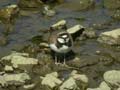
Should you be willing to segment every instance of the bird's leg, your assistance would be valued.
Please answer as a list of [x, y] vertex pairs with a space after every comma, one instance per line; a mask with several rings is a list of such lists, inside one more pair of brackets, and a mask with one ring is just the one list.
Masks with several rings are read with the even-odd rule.
[[65, 53], [64, 55], [64, 60], [63, 64], [66, 65]]
[[57, 59], [57, 55], [55, 53], [55, 64], [57, 65], [58, 64]]

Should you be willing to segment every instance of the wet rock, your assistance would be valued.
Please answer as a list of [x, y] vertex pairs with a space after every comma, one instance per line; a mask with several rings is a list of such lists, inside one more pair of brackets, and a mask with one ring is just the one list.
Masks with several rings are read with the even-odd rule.
[[113, 64], [114, 60], [112, 56], [101, 56], [99, 60], [99, 63], [102, 63], [102, 65], [108, 66]]
[[105, 72], [103, 76], [106, 83], [109, 84], [114, 87], [120, 87], [120, 71], [118, 70], [113, 70]]
[[6, 72], [12, 72], [14, 70], [12, 66], [10, 66], [6, 65], [4, 69]]
[[91, 39], [92, 38], [96, 38], [97, 36], [95, 30], [93, 28], [89, 28], [89, 29], [84, 30], [83, 35], [82, 33], [83, 37], [90, 38]]
[[101, 33], [98, 39], [99, 42], [102, 43], [112, 45], [120, 45], [120, 29], [119, 28], [114, 30]]
[[56, 9], [60, 9], [58, 8], [64, 9], [62, 8], [71, 10], [75, 11], [84, 10], [92, 8], [96, 5], [95, 4], [94, 0], [73, 0], [75, 1], [72, 0], [71, 1], [64, 3], [58, 6], [56, 6]]
[[42, 79], [43, 79], [41, 83], [42, 85], [46, 85], [52, 88], [56, 87], [56, 86], [61, 84], [63, 82], [59, 79], [58, 78], [58, 73], [57, 72], [53, 72], [53, 73], [48, 74], [44, 77], [39, 77]]
[[70, 78], [64, 82], [60, 87], [60, 90], [80, 90], [75, 82], [76, 81], [72, 78]]
[[104, 82], [101, 82], [100, 86], [97, 88], [89, 88], [86, 90], [111, 90], [111, 88], [105, 83], [107, 82], [102, 81]]
[[16, 85], [20, 85], [24, 84], [26, 80], [30, 80], [30, 78], [28, 74], [26, 73], [21, 73], [19, 74], [5, 74], [0, 76], [0, 83], [2, 86], [11, 85], [11, 84], [14, 85], [12, 84]]
[[44, 2], [45, 3], [49, 3], [47, 4], [52, 3], [62, 3], [66, 0], [40, 0]]
[[6, 37], [1, 35], [0, 38], [0, 46], [3, 46], [7, 44], [8, 42], [7, 38]]
[[120, 20], [120, 9], [115, 10], [109, 11], [111, 17], [116, 20]]
[[78, 74], [79, 73], [75, 70], [73, 70], [70, 75], [70, 77], [66, 80], [64, 81], [66, 82], [62, 82], [64, 83], [60, 86], [60, 90], [85, 90], [86, 86], [87, 88], [88, 83], [88, 79], [86, 75]]
[[35, 8], [39, 8], [43, 6], [43, 2], [40, 0], [19, 0], [18, 6], [22, 9], [26, 9]]
[[[32, 69], [32, 73], [36, 75], [39, 75], [44, 76], [49, 73], [54, 72], [55, 65], [53, 60], [51, 60], [51, 56], [50, 55], [45, 53], [46, 52], [42, 52], [37, 55], [38, 63], [38, 64], [33, 66]], [[55, 70], [56, 70], [56, 69], [55, 68]]]
[[13, 4], [13, 5], [6, 6], [5, 8], [0, 9], [0, 20], [4, 23], [11, 23], [13, 19], [13, 17], [14, 19], [16, 15], [17, 16], [19, 12], [19, 10], [18, 6]]
[[34, 65], [38, 64], [38, 60], [34, 58], [32, 58], [26, 57], [29, 55], [26, 53], [19, 53], [13, 52], [13, 53], [9, 55], [2, 58], [2, 60], [6, 60], [11, 62], [14, 68], [15, 67], [16, 68], [20, 65]]
[[76, 25], [72, 27], [68, 29], [67, 28], [67, 32], [71, 34], [73, 39], [74, 40], [79, 37], [80, 37], [80, 36], [84, 31], [84, 27], [81, 25]]
[[63, 28], [67, 28], [66, 23], [67, 23], [66, 20], [61, 20], [51, 26], [50, 29], [54, 30], [58, 29], [58, 30]]
[[27, 85], [24, 85], [23, 88], [25, 89], [29, 89], [27, 90], [32, 89], [35, 87], [35, 84], [31, 84]]
[[116, 9], [120, 8], [120, 0], [104, 0], [104, 6], [108, 9]]
[[45, 4], [43, 11], [43, 15], [51, 17], [55, 15], [56, 14], [55, 10], [51, 9], [50, 6], [46, 5]]
[[82, 25], [76, 25], [68, 29], [67, 30], [68, 33], [73, 34], [84, 28]]

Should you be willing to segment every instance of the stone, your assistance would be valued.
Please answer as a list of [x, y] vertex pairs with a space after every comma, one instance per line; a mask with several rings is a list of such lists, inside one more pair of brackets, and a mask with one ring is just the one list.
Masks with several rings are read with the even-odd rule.
[[35, 87], [35, 84], [30, 84], [28, 85], [24, 85], [23, 88], [26, 89], [31, 89]]
[[96, 38], [97, 36], [95, 30], [94, 30], [91, 28], [84, 30], [83, 34], [82, 35], [87, 38], [91, 38], [89, 39], [93, 38]]
[[17, 74], [5, 74], [0, 76], [0, 83], [3, 87], [4, 86], [11, 84], [17, 85], [18, 84], [19, 85], [20, 83], [20, 85], [25, 83], [26, 80], [30, 80], [31, 79], [29, 75], [26, 73], [21, 73]]
[[104, 6], [108, 9], [112, 9], [111, 10], [120, 8], [120, 0], [103, 0], [103, 2]]
[[86, 75], [82, 74], [77, 74], [79, 73], [75, 70], [74, 69], [71, 73], [71, 75], [75, 80], [79, 80], [87, 84], [88, 82], [88, 77]]
[[103, 76], [106, 83], [110, 84], [111, 86], [115, 86], [120, 87], [120, 71], [118, 70], [113, 70], [105, 72]]
[[67, 30], [68, 33], [73, 34], [85, 28], [81, 25], [76, 25], [68, 29]]
[[66, 27], [66, 22], [67, 24], [66, 20], [61, 20], [51, 26], [50, 28], [54, 29], [52, 30], [56, 29], [60, 29], [64, 27]]
[[62, 9], [66, 9], [67, 10], [68, 9], [72, 11], [74, 11], [87, 10], [93, 8], [94, 8], [95, 4], [94, 0], [71, 0], [66, 3], [64, 3], [60, 5], [56, 6], [56, 9], [59, 9], [57, 10]]
[[51, 6], [45, 5], [44, 7], [43, 14], [46, 16], [52, 17], [53, 16], [56, 14], [55, 10], [53, 10], [49, 7]]
[[111, 90], [111, 88], [105, 83], [107, 82], [102, 81], [104, 82], [101, 82], [100, 86], [97, 88], [89, 88], [86, 90]]
[[75, 70], [74, 69], [71, 73], [69, 78], [63, 82], [64, 83], [60, 86], [60, 90], [85, 90], [86, 86], [87, 88], [88, 83], [88, 79], [86, 75], [78, 74], [79, 73]]
[[21, 9], [26, 9], [35, 8], [39, 8], [43, 6], [43, 2], [40, 0], [19, 0], [18, 4]]
[[12, 4], [12, 5], [7, 6], [1, 9], [0, 10], [0, 19], [2, 23], [8, 23], [13, 22], [10, 20], [14, 20], [12, 19], [16, 17], [14, 16], [17, 16], [19, 12], [19, 9], [17, 5], [16, 4]]
[[2, 58], [2, 60], [6, 60], [11, 62], [14, 68], [15, 67], [16, 68], [20, 65], [34, 65], [38, 64], [38, 60], [34, 58], [32, 58], [26, 57], [29, 55], [26, 53], [20, 53], [14, 52], [9, 55]]
[[10, 72], [14, 70], [12, 66], [10, 66], [6, 65], [4, 69], [4, 70], [9, 72], [10, 70]]
[[3, 46], [7, 44], [8, 42], [7, 38], [5, 36], [1, 35], [0, 36], [0, 46]]
[[51, 88], [57, 87], [56, 86], [61, 84], [63, 82], [59, 79], [58, 78], [58, 73], [57, 72], [53, 72], [53, 73], [48, 74], [44, 77], [40, 77], [42, 80], [41, 84], [44, 85], [49, 86]]
[[109, 31], [104, 32], [99, 35], [98, 42], [107, 44], [112, 45], [120, 45], [120, 28], [116, 29]]
[[71, 77], [65, 81], [60, 87], [60, 90], [74, 90], [78, 89], [78, 87], [76, 83], [74, 78]]

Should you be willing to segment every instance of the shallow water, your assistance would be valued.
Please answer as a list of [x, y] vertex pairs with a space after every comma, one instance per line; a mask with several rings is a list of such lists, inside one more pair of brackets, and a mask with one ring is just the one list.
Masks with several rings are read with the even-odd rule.
[[[22, 16], [18, 18], [14, 26], [14, 31], [8, 35], [8, 41], [9, 41], [7, 45], [3, 46], [0, 47], [0, 57], [7, 55], [13, 50], [19, 51], [23, 49], [23, 48], [31, 43], [30, 40], [34, 37], [42, 34], [41, 30], [47, 29], [53, 24], [57, 21], [64, 19], [68, 21], [68, 28], [72, 27], [73, 25], [80, 24], [84, 26], [85, 27], [92, 27], [96, 30], [97, 35], [98, 35], [102, 32], [111, 30], [116, 28], [120, 28], [120, 22], [116, 21], [115, 21], [109, 16], [108, 12], [109, 11], [104, 8], [103, 7], [101, 2], [103, 1], [101, 0], [96, 0], [97, 5], [95, 9], [86, 10], [82, 11], [79, 10], [79, 4], [75, 2], [78, 2], [78, 0], [66, 0], [69, 1], [65, 3], [54, 7], [57, 12], [57, 14], [53, 17], [49, 18], [45, 17], [40, 13], [32, 13], [27, 16]], [[95, 40], [97, 39], [89, 39], [87, 40], [81, 42], [83, 43], [78, 43], [78, 45], [76, 45], [74, 49], [78, 56], [82, 58], [86, 62], [90, 62], [94, 61], [94, 59], [96, 60], [102, 56], [104, 53], [113, 57], [116, 59], [120, 54], [120, 49], [119, 51], [114, 48], [115, 47], [110, 47], [102, 45]], [[97, 68], [99, 73], [99, 71], [104, 72], [107, 70], [120, 68], [120, 66], [116, 64], [115, 64], [110, 67], [104, 67], [104, 70], [103, 70], [99, 69], [102, 67], [102, 69], [103, 69], [102, 64], [97, 64], [90, 67], [83, 67], [81, 70], [85, 73], [87, 74], [91, 72], [91, 70]], [[0, 1], [0, 7], [3, 7], [8, 4], [18, 2], [15, 0], [3, 0], [5, 1]], [[0, 24], [0, 36], [4, 30], [4, 28], [2, 24]], [[103, 54], [99, 55], [96, 54], [96, 51], [101, 51]], [[96, 24], [97, 26], [102, 25], [99, 27], [93, 27], [93, 25]], [[91, 78], [93, 73], [89, 74]], [[91, 87], [97, 85], [93, 84], [95, 85], [90, 85]], [[100, 77], [98, 82], [99, 83], [100, 81]], [[88, 70], [88, 71], [85, 70], [89, 69]], [[72, 6], [71, 4], [72, 1]], [[93, 81], [94, 83], [94, 80]]]

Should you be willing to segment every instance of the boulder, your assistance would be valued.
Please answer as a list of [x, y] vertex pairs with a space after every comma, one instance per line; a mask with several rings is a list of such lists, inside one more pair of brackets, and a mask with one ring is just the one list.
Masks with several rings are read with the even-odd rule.
[[9, 55], [2, 58], [2, 60], [6, 60], [11, 62], [14, 68], [15, 66], [16, 68], [20, 65], [34, 65], [38, 64], [38, 60], [34, 58], [29, 58], [27, 53], [20, 53], [14, 52]]
[[111, 45], [120, 45], [120, 28], [110, 31], [108, 31], [101, 33], [98, 39], [99, 42], [102, 43], [108, 44]]
[[0, 84], [3, 86], [10, 85], [8, 84], [12, 85], [10, 84], [19, 85], [24, 84], [26, 80], [30, 80], [31, 79], [29, 75], [26, 73], [21, 73], [17, 74], [5, 74], [0, 76]]
[[14, 70], [12, 66], [6, 65], [4, 69], [5, 71], [12, 72]]
[[103, 76], [106, 83], [110, 84], [111, 86], [115, 86], [120, 87], [120, 71], [118, 70], [113, 70], [105, 72]]
[[120, 8], [120, 0], [104, 0], [103, 3], [104, 1], [104, 6], [108, 9], [116, 9]]
[[100, 86], [97, 88], [89, 88], [86, 90], [111, 90], [111, 88], [105, 83], [107, 82], [102, 81], [104, 82], [101, 82]]
[[60, 87], [60, 90], [75, 90], [79, 88], [76, 83], [74, 78], [71, 77], [65, 81]]
[[41, 84], [44, 85], [49, 86], [51, 88], [57, 87], [56, 86], [61, 84], [63, 82], [59, 79], [58, 78], [58, 73], [57, 72], [53, 72], [53, 73], [48, 74], [44, 77], [40, 77], [42, 80]]
[[70, 75], [70, 77], [66, 80], [64, 81], [66, 82], [62, 82], [64, 83], [60, 86], [60, 90], [85, 90], [88, 84], [88, 80], [87, 76], [82, 74], [77, 74], [79, 73], [75, 70], [73, 70]]

